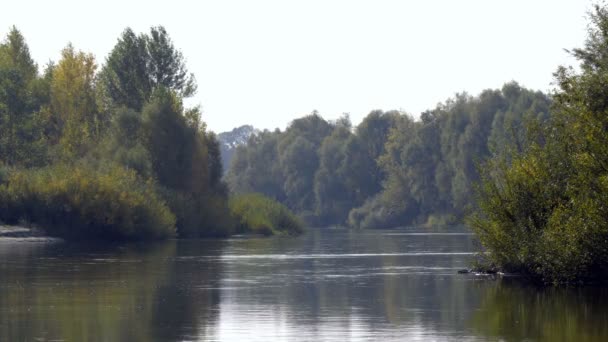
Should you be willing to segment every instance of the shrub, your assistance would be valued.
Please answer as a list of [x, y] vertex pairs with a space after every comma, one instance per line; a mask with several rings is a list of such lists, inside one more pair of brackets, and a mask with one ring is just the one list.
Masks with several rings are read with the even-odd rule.
[[527, 273], [545, 282], [556, 283], [567, 283], [608, 280], [608, 146], [608, 84], [605, 79], [608, 74], [607, 46], [608, 7], [597, 5], [590, 15], [589, 35], [583, 49], [574, 49], [572, 53], [580, 62], [580, 69], [560, 67], [555, 74], [559, 89], [555, 92], [551, 118], [543, 125], [535, 124], [529, 132], [531, 144], [526, 144], [521, 154], [518, 148], [513, 155], [498, 156], [486, 163], [481, 171], [482, 181], [478, 191], [478, 208], [469, 220], [484, 247], [491, 262], [504, 269]]
[[222, 237], [226, 237], [232, 234], [234, 225], [228, 205], [227, 198], [222, 194], [215, 193], [199, 194], [195, 195], [178, 191], [174, 191], [162, 188], [161, 192], [176, 218], [177, 235], [181, 238]]
[[173, 236], [175, 232], [175, 217], [154, 190], [155, 183], [138, 178], [134, 171], [115, 166], [109, 166], [100, 170], [84, 165], [58, 165], [52, 167], [34, 170], [16, 170], [11, 172], [6, 182], [0, 185], [0, 220], [13, 224], [23, 220], [40, 227], [49, 235], [73, 239], [105, 239], [110, 240], [133, 239], [159, 239]]
[[303, 226], [299, 219], [285, 206], [269, 198], [257, 193], [238, 195], [231, 199], [229, 203], [231, 212], [236, 222], [236, 229], [237, 233], [256, 233], [266, 235], [283, 234], [292, 235], [296, 235], [303, 232]]
[[349, 214], [348, 221], [349, 226], [354, 228], [373, 229], [385, 229], [403, 226], [405, 222], [412, 221], [408, 218], [413, 211], [408, 205], [404, 205], [405, 209], [400, 208], [396, 209], [381, 195], [377, 195], [367, 200], [361, 207], [352, 209]]

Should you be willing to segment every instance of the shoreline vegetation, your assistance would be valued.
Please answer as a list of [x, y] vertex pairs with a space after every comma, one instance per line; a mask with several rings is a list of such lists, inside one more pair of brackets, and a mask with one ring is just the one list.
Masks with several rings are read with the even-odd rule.
[[229, 203], [230, 211], [236, 221], [236, 234], [254, 234], [267, 236], [274, 235], [300, 235], [303, 231], [303, 224], [287, 207], [269, 198], [257, 193], [252, 193], [236, 196], [230, 199]]
[[258, 214], [250, 215], [242, 211], [230, 212], [228, 186], [221, 180], [223, 172], [219, 146], [215, 134], [207, 130], [199, 107], [186, 108], [183, 101], [197, 91], [196, 79], [187, 70], [182, 53], [176, 48], [165, 29], [158, 25], [146, 33], [137, 34], [127, 27], [100, 68], [93, 55], [79, 51], [69, 43], [62, 51], [59, 62], [51, 62], [40, 72], [20, 31], [13, 27], [0, 44], [0, 222], [13, 225], [24, 221], [49, 235], [71, 240], [154, 240], [170, 238], [226, 237], [238, 232], [263, 230], [268, 235], [287, 232], [293, 235], [302, 231], [302, 225], [292, 217], [290, 211], [271, 199], [260, 196], [251, 197]]
[[260, 192], [285, 204], [308, 224], [317, 226], [346, 225], [356, 228], [385, 228], [402, 225], [431, 225], [464, 222], [471, 227], [481, 242], [483, 259], [474, 269], [518, 274], [542, 283], [557, 284], [573, 284], [604, 281], [608, 276], [608, 110], [608, 8], [604, 4], [593, 6], [585, 47], [569, 51], [580, 63], [580, 68], [560, 66], [554, 75], [557, 87], [550, 95], [525, 89], [512, 81], [499, 90], [487, 90], [476, 96], [460, 94], [433, 109], [422, 113], [419, 121], [400, 111], [373, 111], [358, 126], [353, 127], [347, 115], [333, 122], [325, 120], [315, 112], [292, 122], [285, 130], [265, 131], [252, 135], [247, 144], [237, 148], [226, 177], [230, 189], [235, 193]]
[[354, 228], [384, 228], [408, 225], [437, 225], [466, 222], [481, 241], [483, 259], [474, 269], [518, 274], [543, 283], [570, 284], [608, 280], [608, 89], [608, 8], [597, 4], [590, 16], [588, 37], [583, 48], [571, 50], [581, 68], [559, 67], [555, 74], [557, 89], [550, 95], [524, 88], [513, 82], [475, 96], [463, 93], [421, 114], [419, 120], [401, 111], [373, 111], [355, 128], [347, 114], [334, 121], [325, 120], [316, 112], [292, 121], [285, 130], [255, 132], [244, 145], [238, 146], [225, 176], [217, 136], [207, 129], [199, 107], [186, 108], [183, 101], [197, 92], [196, 79], [186, 69], [184, 58], [162, 26], [152, 27], [148, 33], [137, 34], [127, 27], [99, 70], [95, 57], [67, 45], [57, 63], [49, 63], [40, 74], [22, 34], [14, 26], [0, 45], [0, 220], [10, 225], [25, 220], [53, 235], [71, 239], [144, 240], [242, 235], [298, 235], [308, 226], [348, 226]]
[[596, 5], [590, 17], [587, 40], [583, 48], [571, 50], [572, 55], [581, 63], [579, 69], [560, 67], [555, 74], [556, 83], [559, 87], [553, 96], [554, 102], [549, 120], [542, 124], [533, 122], [528, 125], [526, 143], [522, 148], [509, 150], [488, 160], [480, 166], [481, 180], [477, 190], [476, 209], [469, 218], [468, 222], [486, 250], [486, 267], [496, 268], [506, 272], [514, 272], [545, 283], [566, 284], [605, 282], [608, 277], [608, 150], [608, 57], [608, 7]]

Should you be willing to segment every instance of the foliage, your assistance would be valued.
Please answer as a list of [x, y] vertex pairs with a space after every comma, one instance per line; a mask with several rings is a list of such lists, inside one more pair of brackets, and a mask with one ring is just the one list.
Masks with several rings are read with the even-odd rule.
[[42, 228], [50, 235], [79, 239], [158, 239], [173, 236], [175, 232], [175, 217], [156, 193], [154, 182], [144, 181], [137, 177], [136, 173], [117, 166], [108, 166], [103, 169], [94, 168], [83, 165], [56, 165], [50, 168], [26, 170], [16, 170], [11, 172], [6, 183], [0, 186], [0, 219], [8, 223], [16, 223], [20, 220], [24, 220]]
[[281, 136], [281, 132], [271, 132], [266, 130], [250, 137], [246, 145], [242, 145], [237, 147], [235, 154], [225, 178], [232, 192], [237, 193], [243, 193], [258, 192], [283, 203], [286, 197], [283, 187], [283, 176], [281, 167], [278, 161], [278, 143]]
[[205, 127], [199, 124], [198, 112], [185, 112], [180, 98], [174, 93], [159, 87], [150, 103], [145, 106], [142, 115], [145, 146], [151, 159], [153, 172], [161, 187], [164, 195], [177, 218], [178, 233], [181, 237], [226, 235], [230, 233], [229, 211], [227, 204], [227, 192], [221, 180], [222, 173], [218, 142], [213, 134], [205, 132]]
[[254, 233], [266, 235], [284, 234], [295, 235], [302, 233], [303, 229], [302, 224], [287, 207], [271, 199], [260, 194], [252, 193], [237, 196], [230, 199], [230, 209], [232, 214], [237, 222], [237, 233]]
[[[61, 53], [61, 58], [56, 64], [51, 62], [40, 76], [24, 38], [16, 28], [12, 28], [0, 47], [0, 164], [3, 170], [14, 170], [16, 179], [49, 180], [48, 188], [37, 183], [34, 190], [26, 187], [26, 181], [10, 183], [6, 191], [13, 197], [5, 198], [15, 211], [14, 215], [33, 220], [49, 232], [75, 238], [153, 238], [173, 235], [160, 232], [167, 226], [166, 211], [171, 215], [179, 236], [224, 236], [231, 233], [233, 226], [228, 205], [228, 191], [221, 179], [222, 168], [219, 144], [214, 134], [207, 131], [198, 107], [184, 108], [183, 98], [194, 94], [196, 87], [194, 77], [187, 72], [182, 54], [176, 49], [164, 28], [152, 27], [149, 34], [136, 35], [129, 28], [124, 32], [99, 74], [94, 56], [77, 50], [70, 44]], [[92, 219], [88, 223], [89, 207], [83, 208], [83, 218], [65, 223], [60, 216], [66, 212], [59, 204], [34, 210], [30, 205], [58, 197], [58, 201], [81, 201], [93, 208], [113, 199], [119, 189], [127, 194], [150, 196], [151, 202], [160, 201], [164, 209], [155, 216], [145, 212], [151, 230], [129, 227], [140, 223], [129, 223], [131, 213], [125, 210], [107, 213], [118, 217], [105, 225]], [[99, 184], [79, 174], [77, 179], [67, 178], [66, 182], [83, 182], [94, 188], [83, 188], [80, 196], [75, 192], [62, 193], [58, 174], [68, 174], [66, 165], [79, 165], [74, 172], [89, 172], [91, 177], [103, 176], [105, 183]], [[127, 203], [116, 202], [122, 206], [135, 205], [137, 210], [148, 210], [138, 197]], [[107, 198], [98, 194], [97, 190], [107, 192]], [[9, 177], [3, 171], [2, 182]], [[125, 180], [120, 179], [121, 172], [125, 173]], [[161, 204], [150, 203], [155, 208]], [[9, 220], [12, 214], [5, 212]]]
[[121, 107], [115, 113], [108, 132], [96, 150], [92, 151], [96, 159], [106, 159], [119, 164], [129, 169], [133, 169], [141, 176], [145, 178], [151, 178], [155, 175], [150, 154], [145, 142], [144, 120], [141, 114], [131, 109]]
[[93, 55], [82, 52], [76, 52], [72, 45], [68, 45], [62, 52], [62, 58], [54, 69], [50, 86], [51, 98], [51, 116], [52, 128], [56, 135], [50, 137], [59, 142], [64, 157], [70, 159], [83, 155], [87, 148], [95, 138], [99, 136], [105, 120], [101, 118], [98, 111], [95, 98], [95, 71], [97, 67]]
[[149, 100], [157, 89], [164, 88], [171, 90], [181, 97], [190, 97], [196, 92], [196, 82], [194, 76], [187, 71], [182, 53], [176, 49], [164, 27], [151, 27], [149, 34], [136, 35], [131, 28], [125, 29], [115, 46], [108, 56], [106, 64], [100, 74], [100, 85], [103, 91], [102, 101], [106, 106], [113, 107], [125, 106], [135, 110], [140, 111]]
[[228, 132], [225, 132], [218, 134], [217, 138], [220, 145], [221, 158], [223, 171], [227, 171], [233, 158], [237, 147], [243, 144], [246, 144], [251, 135], [260, 132], [250, 125], [244, 125], [239, 127], [235, 128]]
[[46, 140], [43, 134], [45, 121], [40, 111], [41, 99], [44, 95], [44, 80], [37, 80], [37, 66], [31, 58], [25, 39], [14, 26], [6, 37], [5, 41], [0, 44], [0, 160], [10, 165], [18, 165], [29, 166], [38, 165], [44, 162], [46, 158], [45, 144]]
[[572, 52], [581, 62], [581, 72], [576, 72], [571, 68], [560, 67], [555, 75], [559, 89], [555, 95], [555, 103], [552, 117], [547, 125], [533, 131], [531, 145], [521, 153], [513, 153], [510, 158], [495, 158], [484, 165], [482, 181], [478, 191], [479, 207], [469, 221], [488, 252], [489, 261], [505, 269], [520, 271], [546, 282], [558, 283], [598, 279], [605, 279], [608, 274], [608, 212], [605, 204], [608, 199], [608, 110], [606, 78], [608, 74], [608, 60], [605, 56], [608, 46], [608, 8], [597, 6], [592, 14], [589, 35], [585, 47]]
[[[386, 153], [379, 158], [379, 163], [386, 174], [383, 191], [376, 199], [391, 217], [403, 217], [403, 224], [428, 223], [431, 217], [453, 217], [456, 221], [461, 220], [471, 201], [472, 185], [479, 177], [475, 165], [492, 154], [495, 140], [517, 140], [518, 144], [523, 144], [522, 137], [510, 135], [512, 130], [517, 130], [527, 118], [546, 117], [550, 101], [544, 94], [523, 89], [515, 83], [507, 84], [500, 90], [486, 90], [477, 97], [461, 94], [421, 116], [422, 121], [416, 121], [403, 116], [390, 133], [386, 145]], [[504, 113], [509, 113], [510, 122], [504, 123]], [[377, 211], [369, 214], [377, 216]]]
[[382, 228], [424, 223], [461, 222], [472, 197], [472, 184], [479, 179], [475, 164], [491, 155], [505, 152], [505, 146], [523, 146], [525, 139], [522, 128], [525, 122], [532, 120], [544, 121], [548, 116], [550, 100], [545, 94], [524, 89], [515, 83], [509, 83], [499, 90], [486, 90], [476, 97], [460, 94], [432, 110], [423, 112], [420, 122], [401, 112], [373, 111], [354, 129], [346, 116], [334, 122], [327, 122], [314, 114], [294, 121], [285, 131], [263, 132], [252, 136], [246, 145], [238, 148], [226, 178], [234, 193], [260, 192], [285, 204], [308, 223], [322, 225], [347, 225], [364, 228]]

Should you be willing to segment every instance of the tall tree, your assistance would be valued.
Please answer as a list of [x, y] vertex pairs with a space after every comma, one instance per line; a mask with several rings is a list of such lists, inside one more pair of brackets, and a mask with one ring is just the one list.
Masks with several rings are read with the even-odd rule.
[[559, 88], [554, 97], [555, 102], [549, 124], [532, 126], [531, 143], [522, 153], [514, 153], [508, 158], [494, 158], [484, 165], [482, 183], [479, 189], [479, 207], [469, 221], [487, 250], [490, 260], [503, 268], [528, 273], [548, 282], [567, 282], [592, 278], [605, 280], [608, 276], [608, 251], [606, 244], [608, 235], [608, 116], [608, 7], [596, 5], [591, 15], [588, 36], [585, 47], [573, 50], [573, 54], [580, 62], [580, 72], [572, 68], [560, 67], [555, 75]]
[[278, 153], [279, 161], [284, 178], [283, 188], [287, 197], [286, 200], [289, 207], [300, 212], [307, 212], [311, 216], [315, 209], [314, 184], [314, 176], [319, 164], [319, 160], [317, 152], [323, 141], [333, 130], [333, 126], [325, 120], [316, 112], [316, 111], [311, 114], [302, 118], [294, 120], [282, 135], [278, 145]]
[[0, 63], [5, 67], [12, 68], [18, 70], [21, 76], [26, 84], [30, 82], [36, 78], [38, 73], [38, 67], [31, 57], [28, 46], [21, 32], [14, 26], [10, 30], [0, 48]]
[[43, 135], [42, 118], [39, 112], [44, 97], [37, 76], [37, 67], [30, 56], [29, 49], [22, 35], [14, 26], [0, 45], [0, 159], [9, 164], [15, 164], [34, 165], [44, 160], [42, 153], [45, 144]]
[[17, 135], [17, 131], [23, 123], [24, 116], [26, 115], [27, 105], [27, 92], [25, 82], [23, 78], [19, 72], [13, 69], [8, 69], [0, 68], [0, 156], [7, 164], [12, 165], [17, 161], [18, 145], [19, 143]]
[[183, 55], [174, 45], [163, 26], [151, 27], [149, 34], [136, 35], [131, 28], [125, 29], [115, 46], [107, 58], [106, 64], [100, 74], [102, 101], [106, 107], [119, 106], [124, 106], [140, 111], [156, 89], [162, 87], [170, 90], [182, 97], [191, 97], [196, 91], [196, 82], [194, 76], [187, 71]]
[[59, 141], [66, 156], [73, 157], [83, 153], [86, 146], [92, 138], [100, 135], [101, 131], [107, 120], [101, 116], [96, 105], [95, 92], [95, 72], [97, 67], [93, 55], [76, 50], [70, 43], [61, 53], [62, 58], [53, 70], [51, 89], [52, 122], [54, 127], [55, 138]]
[[147, 50], [149, 58], [148, 63], [148, 72], [153, 89], [161, 86], [172, 90], [182, 97], [191, 97], [196, 91], [196, 82], [193, 74], [189, 73], [186, 68], [184, 58], [181, 51], [177, 50], [164, 27], [160, 26], [150, 28], [150, 33], [146, 38], [147, 46]]
[[144, 36], [137, 36], [132, 29], [126, 28], [122, 34], [117, 43], [107, 58], [106, 63], [100, 73], [100, 83], [110, 102], [108, 105], [123, 106], [137, 110], [141, 110], [148, 99], [151, 93], [152, 86], [150, 82], [148, 71], [148, 55], [146, 45], [146, 40]]

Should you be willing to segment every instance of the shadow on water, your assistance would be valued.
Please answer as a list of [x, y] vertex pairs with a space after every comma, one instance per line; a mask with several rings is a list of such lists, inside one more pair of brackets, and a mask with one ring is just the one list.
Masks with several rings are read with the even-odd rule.
[[476, 334], [494, 339], [500, 338], [505, 341], [520, 341], [525, 339], [539, 341], [608, 341], [608, 289], [600, 287], [570, 288], [541, 288], [515, 280], [504, 279], [485, 290], [482, 295], [482, 299], [480, 308], [471, 319], [471, 324]]
[[[189, 253], [191, 247], [176, 241], [152, 244], [106, 245], [74, 245], [60, 242], [50, 243], [9, 242], [1, 241], [0, 249], [0, 341], [161, 341], [183, 340], [185, 336], [201, 336], [199, 320], [203, 317], [212, 321], [217, 298], [212, 293], [184, 291], [178, 284], [205, 283], [209, 274], [217, 274], [221, 272], [215, 265], [203, 265], [195, 270], [185, 268], [174, 260], [177, 253]], [[215, 252], [220, 253], [216, 243]]]

